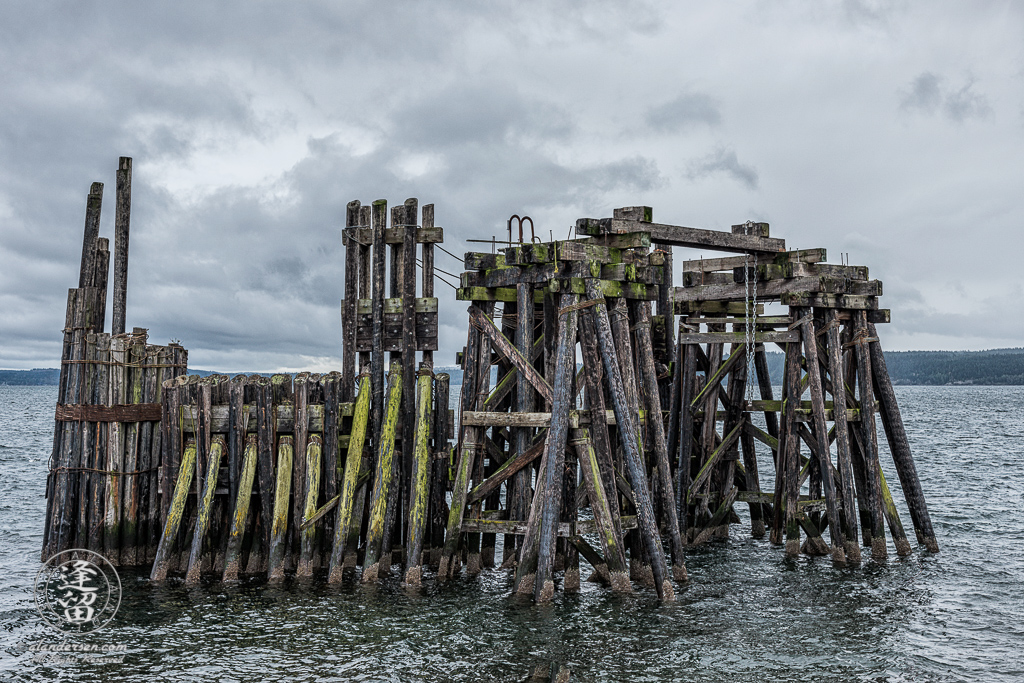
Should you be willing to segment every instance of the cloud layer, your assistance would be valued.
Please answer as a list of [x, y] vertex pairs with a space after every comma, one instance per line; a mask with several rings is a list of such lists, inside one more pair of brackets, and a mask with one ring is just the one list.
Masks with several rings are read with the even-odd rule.
[[[92, 180], [106, 183], [101, 235], [112, 235], [114, 172], [119, 154], [135, 159], [128, 326], [150, 327], [153, 341], [182, 340], [195, 367], [237, 370], [335, 367], [340, 351], [339, 300], [343, 293], [340, 233], [347, 201], [433, 202], [450, 252], [462, 254], [473, 240], [501, 234], [510, 213], [529, 213], [542, 236], [565, 234], [578, 216], [608, 216], [614, 206], [650, 204], [658, 221], [722, 229], [748, 219], [765, 220], [793, 247], [823, 246], [866, 265], [887, 284], [884, 304], [894, 309], [886, 344], [893, 348], [979, 348], [1024, 345], [1019, 269], [1024, 93], [1023, 12], [1015, 5], [863, 1], [687, 6], [664, 2], [564, 2], [550, 3], [330, 3], [63, 3], [60, 8], [16, 1], [0, 7], [0, 46], [4, 86], [0, 122], [0, 367], [24, 368], [56, 365], [67, 289], [76, 284], [86, 194]], [[441, 283], [441, 363], [450, 363], [465, 341], [465, 309]], [[439, 252], [437, 266], [458, 273], [462, 264]]]

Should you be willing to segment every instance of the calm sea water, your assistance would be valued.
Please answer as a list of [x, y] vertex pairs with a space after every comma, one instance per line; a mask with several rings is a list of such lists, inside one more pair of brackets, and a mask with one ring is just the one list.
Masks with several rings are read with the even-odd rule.
[[510, 576], [496, 570], [440, 588], [428, 580], [422, 589], [405, 589], [394, 578], [378, 586], [346, 585], [335, 589], [319, 584], [273, 588], [254, 583], [231, 587], [213, 583], [191, 591], [175, 584], [153, 588], [142, 575], [123, 573], [124, 602], [112, 626], [77, 642], [127, 646], [123, 663], [37, 663], [28, 647], [61, 639], [43, 625], [32, 604], [32, 582], [39, 566], [46, 466], [51, 444], [55, 387], [0, 387], [0, 680], [448, 681], [523, 681], [534, 666], [555, 661], [568, 665], [577, 681], [1018, 681], [1024, 676], [1024, 387], [897, 387], [942, 552], [836, 570], [822, 557], [787, 561], [779, 548], [745, 537], [746, 526], [734, 526], [731, 540], [690, 552], [687, 562], [691, 579], [674, 604], [661, 605], [645, 589], [625, 598], [588, 583], [575, 596], [558, 592], [553, 604], [538, 607], [510, 599]]

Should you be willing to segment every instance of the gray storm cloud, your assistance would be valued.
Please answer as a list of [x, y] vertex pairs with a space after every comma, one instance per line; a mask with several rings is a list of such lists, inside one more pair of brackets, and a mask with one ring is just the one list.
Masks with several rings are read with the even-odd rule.
[[[343, 294], [340, 230], [349, 200], [434, 203], [448, 251], [461, 255], [478, 239], [503, 234], [508, 215], [529, 213], [543, 236], [565, 236], [578, 216], [607, 216], [615, 206], [650, 204], [658, 221], [722, 229], [751, 217], [772, 222], [772, 232], [797, 247], [822, 246], [871, 267], [872, 275], [890, 283], [882, 303], [894, 311], [886, 339], [891, 348], [982, 348], [1024, 344], [1019, 269], [1024, 96], [1023, 10], [1017, 4], [849, 0], [821, 3], [513, 2], [485, 3], [132, 3], [103, 1], [87, 5], [10, 2], [0, 7], [0, 52], [4, 94], [0, 104], [0, 368], [55, 367], [68, 288], [76, 284], [86, 194], [93, 180], [107, 184], [100, 234], [110, 237], [117, 156], [135, 158], [128, 324], [150, 328], [153, 340], [181, 339], [194, 367], [239, 370], [334, 367], [340, 352], [339, 300]], [[451, 362], [465, 341], [466, 311], [440, 282], [440, 363]], [[439, 251], [437, 267], [459, 273], [462, 264]]]

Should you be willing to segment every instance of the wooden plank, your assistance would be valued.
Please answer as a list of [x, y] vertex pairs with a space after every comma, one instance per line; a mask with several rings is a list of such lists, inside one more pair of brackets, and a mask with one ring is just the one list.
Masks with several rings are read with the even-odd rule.
[[[467, 518], [462, 521], [461, 533], [488, 533], [518, 535], [522, 536], [527, 534], [528, 524], [521, 521], [479, 518]], [[597, 529], [593, 520], [579, 520], [573, 523], [561, 522], [557, 524], [557, 537], [571, 537], [576, 535], [597, 533]], [[633, 515], [622, 516], [622, 529], [628, 530], [637, 528], [637, 518]]]
[[[763, 281], [756, 283], [756, 293], [758, 298], [781, 297], [784, 305], [805, 307], [819, 305], [813, 301], [860, 302], [861, 299], [848, 297], [867, 297], [880, 296], [882, 292], [881, 282], [877, 281], [857, 282], [831, 276], [815, 276]], [[737, 283], [727, 283], [673, 288], [674, 301], [745, 301], [748, 297], [747, 288], [743, 282]], [[825, 295], [833, 295], [838, 298], [832, 299]], [[838, 305], [824, 307], [847, 307]], [[811, 299], [812, 303], [803, 303]], [[852, 309], [859, 306], [847, 306]], [[866, 302], [859, 307], [867, 306]]]
[[[415, 240], [417, 244], [431, 244], [442, 243], [444, 239], [442, 227], [421, 227], [416, 229]], [[365, 245], [372, 243], [374, 238], [372, 228], [362, 227], [358, 228], [346, 228], [345, 231], [356, 243]], [[383, 235], [383, 243], [388, 244], [402, 244], [404, 240], [404, 228], [394, 227], [386, 229]]]
[[780, 294], [780, 302], [784, 305], [798, 307], [833, 308], [841, 309], [862, 310], [867, 311], [879, 308], [876, 296], [844, 294], [792, 292]]
[[[685, 344], [741, 344], [745, 342], [746, 337], [743, 331], [729, 332], [686, 333], [680, 337], [680, 343]], [[793, 341], [799, 341], [799, 334], [794, 331], [764, 332], [754, 332], [754, 339], [756, 343], [785, 343]]]
[[613, 234], [640, 232], [649, 232], [652, 241], [684, 247], [714, 249], [720, 251], [739, 253], [749, 252], [753, 253], [762, 252], [775, 253], [785, 250], [785, 240], [781, 239], [729, 233], [705, 229], [612, 218], [599, 221], [598, 233]]

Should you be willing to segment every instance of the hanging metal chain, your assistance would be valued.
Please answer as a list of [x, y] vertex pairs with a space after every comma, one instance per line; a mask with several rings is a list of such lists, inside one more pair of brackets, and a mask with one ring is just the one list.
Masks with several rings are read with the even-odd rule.
[[[746, 369], [746, 398], [748, 402], [753, 400], [753, 388], [750, 379], [751, 367], [754, 361], [754, 352], [757, 306], [757, 280], [755, 271], [754, 280], [751, 284], [750, 269], [750, 262], [751, 256], [750, 252], [745, 252], [744, 257], [745, 310], [746, 314], [745, 327]], [[744, 226], [744, 234], [749, 235], [750, 229], [754, 224], [748, 220]]]

